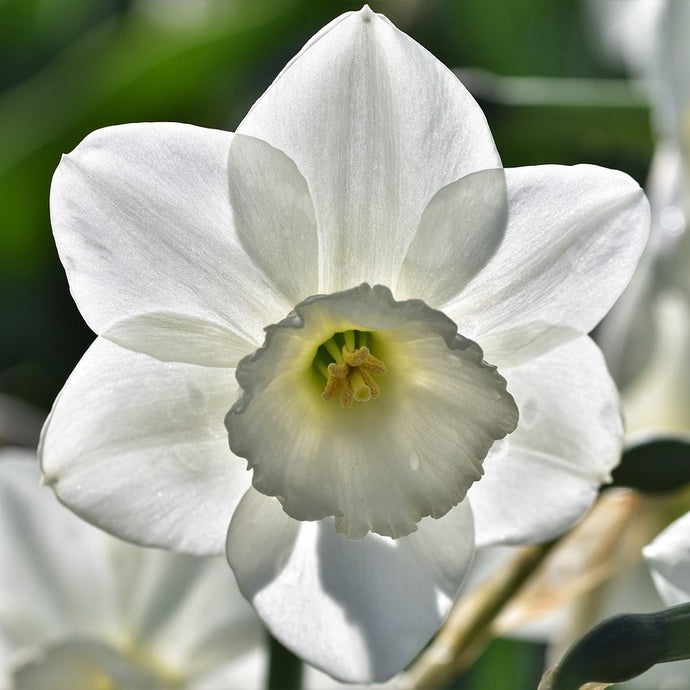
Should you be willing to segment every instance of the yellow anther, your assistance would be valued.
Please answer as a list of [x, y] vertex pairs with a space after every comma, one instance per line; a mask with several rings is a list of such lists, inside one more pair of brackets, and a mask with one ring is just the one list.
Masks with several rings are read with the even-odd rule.
[[334, 398], [339, 392], [341, 388], [344, 379], [330, 376], [327, 381], [326, 385], [321, 395], [324, 400], [329, 400]]
[[342, 356], [344, 361], [351, 367], [360, 367], [366, 360], [367, 356], [370, 356], [367, 346], [351, 351], [344, 347], [342, 349]]
[[340, 401], [342, 407], [350, 407], [352, 404], [354, 395], [353, 394], [353, 388], [349, 377], [345, 377], [347, 378], [342, 379], [341, 392], [341, 397]]
[[380, 395], [380, 388], [371, 375], [366, 369], [360, 368], [359, 372], [368, 387], [370, 391], [370, 399], [377, 399]]
[[371, 373], [381, 375], [385, 374], [388, 371], [384, 362], [369, 354], [366, 358], [364, 362], [361, 366], [361, 368], [365, 369]]

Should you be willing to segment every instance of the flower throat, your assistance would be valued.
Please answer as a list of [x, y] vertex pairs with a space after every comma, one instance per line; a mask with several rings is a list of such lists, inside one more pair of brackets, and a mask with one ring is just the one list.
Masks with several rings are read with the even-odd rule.
[[325, 400], [331, 400], [339, 395], [341, 407], [350, 407], [354, 401], [363, 402], [378, 398], [380, 394], [380, 387], [373, 377], [385, 374], [387, 370], [386, 365], [369, 351], [370, 335], [367, 331], [351, 330], [335, 334], [318, 348], [313, 364], [321, 375], [327, 380], [321, 396]]

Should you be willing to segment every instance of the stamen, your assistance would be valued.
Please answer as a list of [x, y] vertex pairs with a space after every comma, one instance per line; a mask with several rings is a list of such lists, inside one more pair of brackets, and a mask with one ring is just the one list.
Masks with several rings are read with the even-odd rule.
[[345, 363], [335, 364], [337, 363], [330, 363], [327, 368], [328, 375], [341, 379], [346, 378], [349, 372], [349, 366]]
[[359, 372], [369, 389], [371, 399], [377, 399], [380, 395], [380, 388], [368, 371], [363, 368], [359, 368]]
[[344, 346], [342, 350], [342, 356], [344, 361], [351, 367], [358, 367], [363, 365], [369, 355], [370, 356], [367, 346], [351, 351]]
[[328, 368], [326, 363], [324, 363], [322, 359], [318, 356], [314, 359], [314, 363], [320, 373], [327, 379], [329, 378]]
[[355, 335], [354, 331], [350, 330], [343, 333], [345, 342], [345, 346], [348, 350], [353, 351], [356, 349], [355, 339]]
[[[352, 330], [334, 335], [320, 347], [314, 362], [317, 369], [327, 380], [322, 395], [323, 400], [334, 399], [339, 393], [341, 406], [350, 407], [354, 401], [363, 402], [378, 398], [382, 390], [372, 376], [385, 374], [387, 370], [386, 365], [380, 360], [372, 355], [367, 345], [368, 333]], [[327, 364], [320, 357], [327, 353], [334, 360]]]
[[347, 378], [342, 379], [341, 406], [346, 408], [351, 406], [353, 401], [353, 388], [351, 383], [349, 377], [345, 377]]
[[331, 338], [323, 344], [323, 345], [335, 362], [342, 362], [342, 356], [340, 350], [338, 346], [335, 342], [333, 338]]
[[344, 379], [335, 377], [329, 377], [327, 381], [326, 385], [321, 395], [324, 400], [329, 400], [334, 398], [338, 393], [342, 387]]

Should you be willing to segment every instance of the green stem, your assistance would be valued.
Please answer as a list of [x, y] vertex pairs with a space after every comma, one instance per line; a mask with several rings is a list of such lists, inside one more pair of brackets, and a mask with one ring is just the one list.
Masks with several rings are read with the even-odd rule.
[[467, 669], [490, 639], [490, 625], [496, 616], [540, 564], [556, 542], [552, 541], [538, 546], [523, 547], [506, 566], [485, 580], [484, 584], [465, 596], [459, 598], [437, 636], [406, 672], [403, 685], [413, 690], [427, 690], [444, 687], [461, 672]]
[[302, 663], [300, 659], [269, 634], [269, 641], [270, 663], [267, 687], [267, 690], [301, 690], [302, 684]]

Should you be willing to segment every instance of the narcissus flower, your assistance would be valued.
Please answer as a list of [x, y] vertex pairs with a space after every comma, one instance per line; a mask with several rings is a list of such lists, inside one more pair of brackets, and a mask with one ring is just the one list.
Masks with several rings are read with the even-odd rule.
[[536, 542], [560, 532], [583, 513], [619, 456], [622, 432], [617, 396], [598, 350], [586, 335], [611, 306], [632, 274], [647, 236], [648, 209], [640, 187], [624, 174], [591, 166], [503, 169], [483, 114], [453, 74], [387, 20], [366, 9], [337, 18], [314, 37], [253, 107], [235, 134], [170, 123], [118, 126], [94, 132], [60, 162], [50, 194], [56, 243], [80, 311], [99, 337], [69, 378], [44, 429], [41, 451], [45, 478], [64, 502], [87, 519], [133, 541], [200, 553], [216, 552], [224, 546], [241, 588], [277, 638], [315, 665], [344, 680], [382, 680], [403, 667], [438, 628], [464, 577], [475, 545]]
[[201, 558], [133, 546], [114, 538], [77, 518], [57, 502], [52, 493], [39, 485], [39, 471], [34, 453], [7, 448], [0, 452], [0, 687], [15, 690], [92, 690], [118, 688], [157, 690], [226, 690], [231, 687], [262, 688], [266, 657], [262, 627], [250, 606], [243, 600], [223, 559], [217, 557]]

